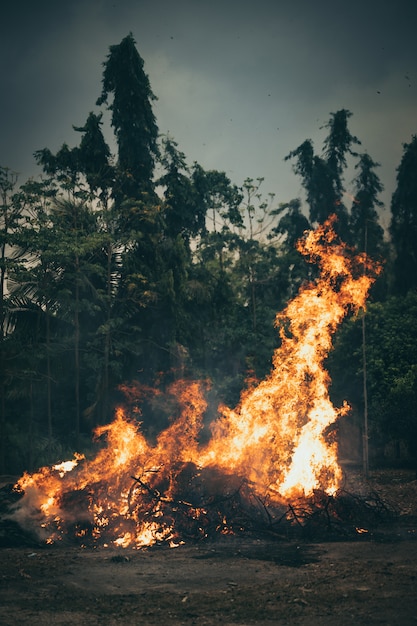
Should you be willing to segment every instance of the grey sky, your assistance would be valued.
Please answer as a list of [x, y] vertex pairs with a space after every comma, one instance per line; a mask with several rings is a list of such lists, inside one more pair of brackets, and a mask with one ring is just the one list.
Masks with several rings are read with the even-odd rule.
[[282, 159], [308, 137], [320, 152], [326, 131], [319, 128], [328, 121], [330, 113], [347, 107], [353, 114], [349, 128], [362, 142], [361, 148], [382, 164], [378, 172], [387, 190], [382, 198], [388, 205], [404, 144], [417, 132], [417, 3], [413, 0], [351, 0], [347, 2], [324, 0], [228, 0], [193, 1], [143, 0], [77, 0], [28, 2], [18, 0], [2, 10], [0, 72], [2, 95], [0, 102], [1, 125], [0, 164], [21, 172], [20, 182], [38, 172], [32, 154], [44, 146], [56, 151], [64, 141], [73, 146], [80, 138], [71, 125], [83, 125], [101, 90], [102, 65], [110, 47], [132, 31], [158, 101], [154, 107], [160, 133], [170, 133], [190, 162], [197, 161], [204, 167], [224, 170], [239, 185], [247, 177], [265, 176], [264, 192], [275, 192], [281, 203], [301, 194], [300, 180], [292, 173], [292, 165]]

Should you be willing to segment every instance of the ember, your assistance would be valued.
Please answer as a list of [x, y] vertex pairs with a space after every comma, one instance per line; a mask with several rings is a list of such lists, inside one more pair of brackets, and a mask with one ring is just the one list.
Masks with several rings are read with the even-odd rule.
[[336, 496], [340, 491], [342, 472], [338, 462], [336, 442], [331, 440], [328, 429], [349, 407], [334, 408], [329, 398], [329, 375], [322, 364], [332, 346], [332, 336], [345, 316], [364, 307], [368, 291], [380, 268], [364, 255], [355, 255], [335, 236], [331, 219], [299, 241], [298, 250], [320, 270], [317, 279], [303, 287], [298, 294], [276, 318], [281, 344], [274, 354], [272, 370], [266, 379], [244, 391], [237, 408], [220, 407], [218, 419], [212, 424], [212, 437], [206, 445], [198, 444], [207, 406], [201, 382], [178, 381], [167, 391], [180, 405], [179, 416], [151, 444], [142, 433], [139, 424], [119, 409], [113, 423], [96, 429], [95, 438], [105, 440], [105, 445], [91, 461], [77, 454], [73, 459], [22, 477], [15, 487], [22, 495], [14, 510], [13, 517], [23, 528], [32, 522], [45, 542], [57, 542], [66, 537], [77, 538], [82, 545], [94, 544], [139, 547], [161, 542], [176, 545], [184, 541], [260, 528], [275, 529], [278, 522], [303, 526], [319, 512], [329, 520], [340, 520], [340, 509], [344, 501]]

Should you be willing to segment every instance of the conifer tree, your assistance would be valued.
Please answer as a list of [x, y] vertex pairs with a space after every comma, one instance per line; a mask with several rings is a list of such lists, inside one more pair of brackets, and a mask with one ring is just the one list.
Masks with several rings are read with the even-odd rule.
[[356, 165], [357, 175], [354, 181], [355, 190], [350, 217], [350, 224], [353, 244], [361, 251], [365, 251], [373, 258], [380, 258], [383, 251], [384, 242], [383, 239], [383, 229], [380, 225], [377, 209], [383, 207], [383, 203], [378, 198], [379, 193], [383, 190], [383, 186], [374, 170], [380, 164], [373, 161], [371, 157], [366, 153], [360, 155], [359, 161]]
[[309, 219], [312, 224], [322, 223], [333, 213], [337, 215], [338, 221], [336, 228], [343, 240], [349, 240], [348, 213], [343, 201], [343, 194], [344, 190], [343, 177], [344, 171], [347, 165], [347, 155], [358, 156], [351, 147], [361, 142], [348, 130], [348, 121], [352, 113], [344, 108], [335, 113], [331, 113], [330, 121], [324, 126], [330, 130], [324, 141], [322, 157], [315, 154], [313, 144], [310, 139], [306, 140], [297, 148], [288, 154], [285, 160], [297, 158], [294, 168], [295, 173], [301, 176], [309, 208]]
[[408, 291], [417, 287], [417, 138], [415, 134], [409, 144], [405, 143], [402, 159], [397, 171], [397, 187], [392, 196], [391, 209], [392, 216], [389, 230], [394, 253], [394, 292], [404, 296]]
[[118, 169], [119, 179], [115, 194], [116, 198], [139, 198], [142, 192], [150, 192], [153, 188], [152, 178], [158, 149], [157, 142], [158, 128], [151, 104], [156, 98], [152, 91], [148, 77], [144, 71], [144, 63], [135, 46], [134, 38], [131, 33], [117, 45], [112, 45], [104, 66], [101, 95], [97, 101], [97, 106], [108, 102], [111, 95], [112, 100], [108, 107], [111, 112], [111, 123], [116, 137], [118, 148]]

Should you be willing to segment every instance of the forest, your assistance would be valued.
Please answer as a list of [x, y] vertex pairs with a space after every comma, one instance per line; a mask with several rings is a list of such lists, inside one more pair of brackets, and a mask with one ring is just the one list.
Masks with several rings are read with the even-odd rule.
[[[155, 97], [132, 34], [110, 48], [103, 65], [102, 91], [82, 127], [73, 127], [77, 140], [75, 148], [65, 144], [55, 153], [44, 147], [33, 155], [43, 174], [22, 184], [6, 164], [0, 168], [0, 473], [17, 474], [89, 449], [94, 428], [112, 421], [117, 404], [128, 402], [150, 439], [166, 426], [172, 408], [157, 393], [179, 378], [207, 380], [207, 423], [214, 417], [218, 404], [235, 405], [248, 379], [261, 380], [268, 372], [279, 337], [274, 325], [275, 316], [315, 273], [294, 246], [304, 233], [335, 214], [337, 232], [343, 242], [383, 264], [383, 271], [373, 285], [366, 310], [348, 317], [337, 332], [327, 362], [332, 383], [329, 394], [337, 406], [347, 399], [352, 409], [338, 423], [340, 455], [360, 463], [364, 436], [369, 440], [370, 463], [374, 465], [417, 465], [417, 135], [404, 145], [390, 206], [389, 227], [386, 233], [379, 222], [383, 184], [378, 175], [378, 165], [348, 128], [352, 113], [344, 108], [329, 114], [325, 140], [318, 150], [308, 138], [286, 156], [303, 187], [305, 197], [279, 202], [273, 194], [263, 194], [262, 179], [247, 179], [239, 187], [223, 171], [207, 170], [194, 161], [191, 165], [173, 137], [160, 134], [152, 106]], [[104, 137], [104, 116], [108, 116], [114, 138], [115, 154]], [[346, 171], [354, 170], [354, 179], [346, 185]]]

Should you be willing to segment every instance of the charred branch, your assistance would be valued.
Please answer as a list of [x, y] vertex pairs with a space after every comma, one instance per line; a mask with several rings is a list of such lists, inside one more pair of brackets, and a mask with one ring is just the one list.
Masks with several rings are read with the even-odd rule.
[[[132, 476], [133, 483], [128, 492], [125, 513], [120, 513], [123, 508], [118, 501], [113, 509], [104, 512], [99, 532], [92, 511], [94, 507], [94, 495], [107, 486], [95, 484], [94, 488], [74, 490], [62, 496], [58, 503], [66, 522], [58, 516], [43, 529], [57, 541], [71, 541], [85, 546], [111, 544], [124, 532], [136, 537], [146, 525], [151, 525], [157, 543], [162, 544], [171, 542], [213, 540], [220, 535], [249, 533], [253, 536], [270, 536], [278, 540], [291, 539], [315, 541], [372, 537], [383, 526], [395, 522], [398, 517], [397, 511], [374, 491], [362, 496], [342, 489], [333, 496], [317, 489], [311, 496], [300, 498], [292, 502], [272, 503], [259, 497], [247, 480], [235, 475], [225, 476], [213, 468], [201, 470], [191, 464], [185, 464], [182, 471], [177, 471], [173, 485], [162, 473], [154, 472], [149, 476], [149, 483], [140, 477]], [[32, 528], [23, 528], [13, 513], [23, 495], [9, 486], [0, 489], [0, 545], [29, 545], [39, 541]]]

